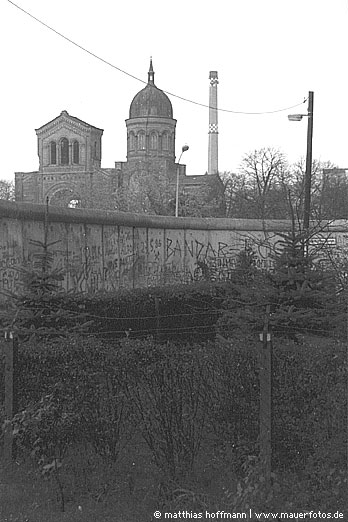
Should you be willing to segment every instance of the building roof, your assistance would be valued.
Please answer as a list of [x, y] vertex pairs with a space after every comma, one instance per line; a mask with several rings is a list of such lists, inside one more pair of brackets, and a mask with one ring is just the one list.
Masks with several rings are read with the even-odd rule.
[[148, 117], [173, 118], [173, 112], [172, 105], [167, 95], [154, 84], [154, 72], [152, 62], [152, 58], [150, 61], [150, 66], [148, 74], [148, 83], [143, 89], [136, 94], [131, 103], [130, 107], [129, 118]]
[[60, 113], [61, 114], [52, 120], [46, 123], [37, 129], [35, 129], [36, 132], [40, 132], [46, 128], [48, 126], [55, 122], [62, 117], [66, 117], [71, 120], [81, 125], [81, 124], [86, 127], [95, 129], [103, 133], [103, 129], [101, 129], [90, 124], [76, 117], [71, 115], [65, 110], [64, 110]]
[[215, 179], [219, 179], [219, 175], [217, 174], [210, 174], [204, 173], [206, 174], [198, 175], [186, 175], [183, 180], [186, 186], [187, 185], [201, 185], [205, 184], [210, 181]]

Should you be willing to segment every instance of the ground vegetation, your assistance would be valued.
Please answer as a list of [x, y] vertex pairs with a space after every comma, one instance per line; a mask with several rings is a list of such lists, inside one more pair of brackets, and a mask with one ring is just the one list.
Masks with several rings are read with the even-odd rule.
[[[203, 521], [206, 513], [255, 511], [296, 512], [306, 510], [347, 513], [347, 379], [346, 326], [346, 284], [339, 265], [320, 264], [309, 247], [308, 232], [294, 230], [280, 236], [282, 245], [272, 253], [274, 270], [266, 272], [256, 268], [255, 253], [250, 244], [239, 254], [233, 280], [217, 285], [209, 280], [210, 272], [206, 271], [205, 287], [185, 294], [184, 288], [173, 290], [170, 299], [176, 299], [179, 307], [178, 314], [198, 300], [197, 317], [211, 309], [211, 337], [197, 342], [191, 337], [161, 337], [155, 295], [154, 306], [155, 331], [133, 336], [130, 315], [121, 336], [108, 336], [101, 330], [103, 314], [92, 314], [77, 302], [76, 309], [84, 319], [94, 321], [93, 331], [70, 328], [71, 296], [61, 294], [59, 283], [61, 275], [50, 262], [48, 236], [38, 247], [38, 264], [28, 268], [23, 281], [23, 294], [16, 304], [18, 314], [10, 325], [2, 318], [4, 328], [12, 328], [19, 337], [16, 400], [18, 408], [12, 422], [16, 448], [16, 464], [3, 480], [3, 487], [11, 492], [0, 508], [1, 519], [15, 521], [114, 520], [115, 512], [127, 522], [150, 519], [154, 511], [201, 513]], [[266, 313], [272, 335], [273, 371], [272, 483], [266, 493], [264, 472], [259, 465], [260, 439], [260, 333], [264, 326]], [[4, 401], [4, 371], [0, 371], [0, 398]], [[121, 303], [114, 301], [112, 313], [116, 315], [123, 311]], [[100, 295], [100, 307], [110, 311], [110, 299], [105, 305]], [[68, 335], [63, 335], [66, 320]]]

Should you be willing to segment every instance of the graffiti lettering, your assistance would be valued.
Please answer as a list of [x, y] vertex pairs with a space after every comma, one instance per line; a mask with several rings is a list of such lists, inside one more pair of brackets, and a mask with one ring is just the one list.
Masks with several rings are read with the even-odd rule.
[[182, 249], [180, 243], [178, 239], [175, 240], [175, 244], [174, 242], [171, 238], [167, 238], [166, 243], [166, 260], [173, 256], [177, 256], [181, 257], [182, 253]]
[[[166, 229], [158, 224], [153, 228], [144, 224], [119, 225], [115, 214], [115, 223], [96, 224], [83, 222], [70, 224], [55, 222], [49, 224], [49, 242], [55, 245], [53, 249], [55, 267], [65, 271], [65, 279], [62, 283], [66, 289], [73, 289], [78, 292], [95, 292], [102, 289], [106, 290], [129, 286], [140, 286], [191, 282], [207, 279], [217, 281], [229, 280], [233, 278], [238, 252], [245, 248], [251, 248], [255, 255], [255, 266], [267, 270], [272, 269], [272, 259], [269, 252], [282, 249], [282, 238], [275, 233], [263, 233], [261, 222], [254, 231], [235, 230], [236, 223], [229, 229], [204, 230], [204, 220], [200, 229]], [[43, 241], [43, 221], [23, 218], [14, 218], [4, 210], [0, 221], [6, 225], [6, 234], [0, 235], [0, 288], [5, 291], [17, 291], [21, 284], [20, 268], [26, 263], [31, 264], [36, 247], [30, 242], [30, 238]], [[343, 251], [348, 256], [348, 234], [339, 223], [340, 228], [335, 230], [332, 223], [330, 234], [323, 233], [313, 241], [313, 248], [326, 248], [330, 253], [330, 258], [341, 257]]]

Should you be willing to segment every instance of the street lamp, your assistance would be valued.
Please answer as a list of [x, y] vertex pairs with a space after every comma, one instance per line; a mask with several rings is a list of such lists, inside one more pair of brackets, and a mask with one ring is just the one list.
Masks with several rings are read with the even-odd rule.
[[189, 147], [188, 145], [184, 145], [182, 148], [182, 150], [178, 161], [177, 168], [176, 188], [176, 200], [175, 213], [175, 217], [178, 217], [178, 211], [179, 193], [179, 182], [180, 166], [179, 166], [181, 158], [183, 154], [183, 153], [189, 149]]
[[304, 230], [308, 232], [309, 228], [310, 217], [311, 195], [311, 185], [312, 163], [312, 149], [313, 127], [313, 116], [314, 96], [314, 92], [309, 91], [308, 104], [308, 114], [296, 114], [288, 115], [288, 119], [291, 121], [301, 121], [303, 117], [308, 117], [307, 138], [306, 166], [305, 174], [304, 193], [304, 211], [303, 224]]

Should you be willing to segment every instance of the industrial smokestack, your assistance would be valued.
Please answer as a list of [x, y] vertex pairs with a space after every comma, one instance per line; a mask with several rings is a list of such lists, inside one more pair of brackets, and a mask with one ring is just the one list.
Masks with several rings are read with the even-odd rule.
[[217, 71], [210, 71], [209, 77], [210, 81], [209, 96], [209, 133], [208, 156], [208, 174], [214, 174], [218, 173], [218, 122], [217, 99], [217, 95], [218, 75]]

